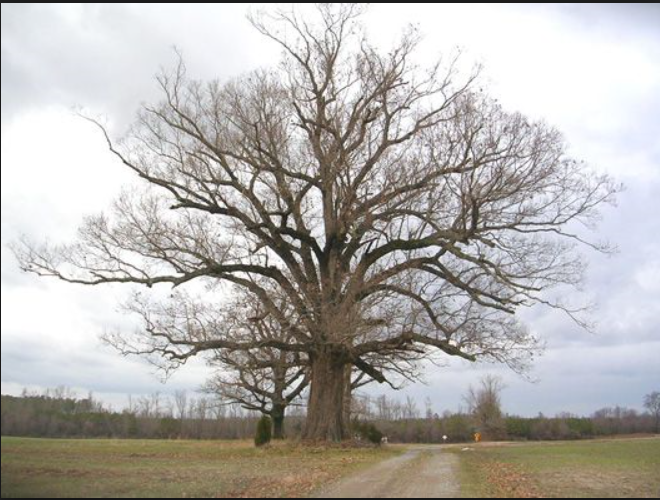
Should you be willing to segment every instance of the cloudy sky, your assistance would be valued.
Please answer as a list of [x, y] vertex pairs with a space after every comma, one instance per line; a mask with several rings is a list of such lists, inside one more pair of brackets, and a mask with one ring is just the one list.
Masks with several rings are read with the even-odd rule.
[[[81, 393], [89, 391], [119, 408], [128, 394], [171, 393], [177, 389], [195, 390], [208, 374], [204, 363], [191, 363], [163, 385], [151, 367], [138, 359], [124, 359], [97, 340], [104, 330], [131, 326], [131, 321], [116, 310], [124, 289], [78, 287], [21, 274], [6, 244], [24, 234], [40, 240], [63, 242], [71, 240], [83, 215], [103, 211], [124, 185], [135, 181], [110, 155], [97, 131], [72, 113], [77, 107], [106, 118], [113, 134], [122, 134], [140, 103], [158, 98], [153, 74], [173, 63], [173, 45], [183, 52], [190, 74], [200, 78], [227, 78], [253, 68], [272, 65], [280, 51], [264, 41], [247, 23], [245, 6], [2, 5], [2, 257], [1, 372], [2, 394], [67, 384]], [[598, 236], [619, 246], [615, 257], [591, 256], [585, 292], [599, 303], [596, 333], [583, 332], [562, 315], [537, 309], [525, 313], [529, 326], [547, 341], [547, 351], [526, 380], [499, 367], [454, 362], [427, 370], [426, 383], [409, 386], [399, 397], [432, 398], [435, 411], [456, 410], [467, 387], [485, 373], [500, 373], [508, 386], [503, 398], [507, 411], [527, 415], [565, 411], [587, 414], [598, 408], [617, 404], [639, 408], [644, 394], [660, 388], [660, 29], [659, 6], [413, 6], [373, 5], [364, 18], [368, 34], [378, 44], [386, 47], [407, 23], [415, 23], [425, 36], [421, 53], [430, 59], [459, 45], [469, 60], [484, 63], [490, 91], [508, 108], [551, 123], [563, 131], [572, 153], [627, 185], [616, 208], [607, 208]]]

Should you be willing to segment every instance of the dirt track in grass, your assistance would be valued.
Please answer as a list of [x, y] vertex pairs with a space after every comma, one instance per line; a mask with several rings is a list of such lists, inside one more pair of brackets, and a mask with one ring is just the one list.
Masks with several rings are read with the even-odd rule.
[[458, 480], [458, 456], [440, 451], [440, 447], [430, 446], [411, 449], [403, 455], [382, 462], [358, 473], [354, 474], [326, 487], [317, 494], [317, 498], [457, 498], [461, 490]]

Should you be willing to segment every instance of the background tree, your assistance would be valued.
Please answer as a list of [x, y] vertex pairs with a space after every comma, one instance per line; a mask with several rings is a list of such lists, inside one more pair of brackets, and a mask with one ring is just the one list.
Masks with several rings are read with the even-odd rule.
[[[273, 427], [272, 438], [277, 439], [284, 439], [284, 423], [286, 411], [289, 406], [300, 400], [302, 394], [309, 384], [309, 368], [307, 360], [302, 358], [299, 353], [292, 353], [272, 348], [265, 348], [246, 351], [217, 350], [212, 360], [213, 365], [218, 364], [220, 367], [217, 374], [206, 383], [206, 389], [218, 395], [222, 400], [240, 404], [244, 409], [257, 411], [270, 417]], [[254, 338], [265, 338], [277, 335], [270, 330], [268, 318], [254, 320], [251, 330], [259, 330], [254, 333]]]
[[469, 412], [472, 416], [479, 432], [487, 439], [502, 439], [506, 433], [506, 429], [503, 412], [501, 406], [501, 393], [504, 388], [502, 380], [495, 376], [487, 375], [481, 379], [479, 384], [476, 388], [471, 386], [466, 397]]
[[655, 420], [655, 432], [658, 433], [660, 432], [660, 392], [655, 391], [645, 396], [644, 401], [644, 406], [651, 414]]
[[[564, 310], [577, 319], [578, 310], [552, 299], [546, 290], [565, 284], [578, 285], [584, 266], [574, 247], [586, 241], [576, 229], [594, 224], [601, 204], [612, 201], [616, 186], [566, 155], [564, 142], [556, 129], [505, 110], [476, 85], [476, 74], [462, 75], [455, 56], [423, 69], [414, 62], [418, 36], [410, 30], [386, 53], [368, 43], [358, 21], [362, 6], [323, 4], [303, 20], [295, 11], [253, 17], [253, 26], [283, 49], [283, 62], [277, 69], [256, 71], [227, 82], [204, 83], [187, 78], [184, 63], [159, 78], [163, 101], [144, 107], [130, 133], [117, 145], [107, 136], [110, 150], [146, 184], [145, 191], [126, 192], [115, 205], [113, 214], [86, 218], [77, 243], [52, 247], [24, 242], [15, 249], [24, 270], [80, 284], [129, 283], [178, 286], [200, 280], [249, 290], [293, 341], [234, 340], [189, 335], [186, 340], [157, 336], [156, 343], [169, 343], [174, 356], [197, 354], [208, 349], [252, 350], [271, 347], [308, 357], [310, 365], [310, 388], [304, 438], [340, 440], [347, 435], [345, 398], [351, 364], [381, 383], [389, 376], [368, 362], [412, 352], [430, 356], [433, 351], [470, 360], [490, 358], [520, 370], [538, 348], [537, 340], [515, 319], [516, 310], [539, 303]], [[282, 297], [295, 314], [282, 310], [271, 296]]]
[[182, 390], [177, 390], [174, 394], [174, 408], [176, 412], [176, 416], [179, 422], [179, 435], [183, 436], [185, 418], [188, 410], [188, 395], [186, 391]]
[[[300, 398], [309, 383], [309, 362], [303, 354], [275, 348], [295, 341], [289, 332], [281, 329], [279, 323], [265, 310], [257, 297], [247, 290], [238, 290], [223, 309], [197, 298], [178, 291], [165, 300], [154, 301], [138, 293], [126, 304], [126, 310], [138, 314], [144, 327], [128, 341], [122, 333], [105, 335], [105, 340], [124, 354], [149, 356], [152, 362], [167, 373], [177, 368], [191, 357], [203, 352], [207, 353], [208, 363], [217, 371], [204, 387], [206, 391], [216, 395], [221, 404], [238, 404], [244, 409], [258, 412], [269, 417], [273, 425], [273, 439], [284, 439], [284, 420], [287, 407]], [[215, 339], [223, 343], [224, 349], [213, 348]], [[278, 307], [284, 312], [287, 306], [278, 301]], [[177, 407], [181, 395], [176, 396]], [[276, 302], [275, 292], [270, 297]]]

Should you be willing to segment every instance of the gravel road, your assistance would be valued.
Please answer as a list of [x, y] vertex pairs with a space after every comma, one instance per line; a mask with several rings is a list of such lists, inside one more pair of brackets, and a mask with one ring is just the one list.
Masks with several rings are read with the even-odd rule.
[[410, 450], [403, 455], [380, 463], [370, 468], [348, 477], [326, 487], [317, 494], [316, 498], [455, 498], [459, 496], [458, 468], [458, 460], [455, 455], [443, 452], [439, 447], [424, 447]]

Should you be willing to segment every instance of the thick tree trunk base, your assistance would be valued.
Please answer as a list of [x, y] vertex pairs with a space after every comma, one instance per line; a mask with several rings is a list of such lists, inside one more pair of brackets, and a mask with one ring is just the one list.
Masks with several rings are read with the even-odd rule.
[[342, 361], [340, 357], [327, 353], [323, 355], [318, 355], [312, 361], [312, 373], [310, 394], [306, 421], [302, 436], [304, 440], [313, 441], [326, 441], [339, 442], [349, 437], [348, 424], [344, 419], [345, 415], [344, 409], [346, 374], [346, 363]]
[[285, 438], [284, 429], [284, 415], [282, 410], [282, 413], [273, 413], [272, 417], [273, 427], [273, 431], [272, 438], [276, 440], [282, 440]]

